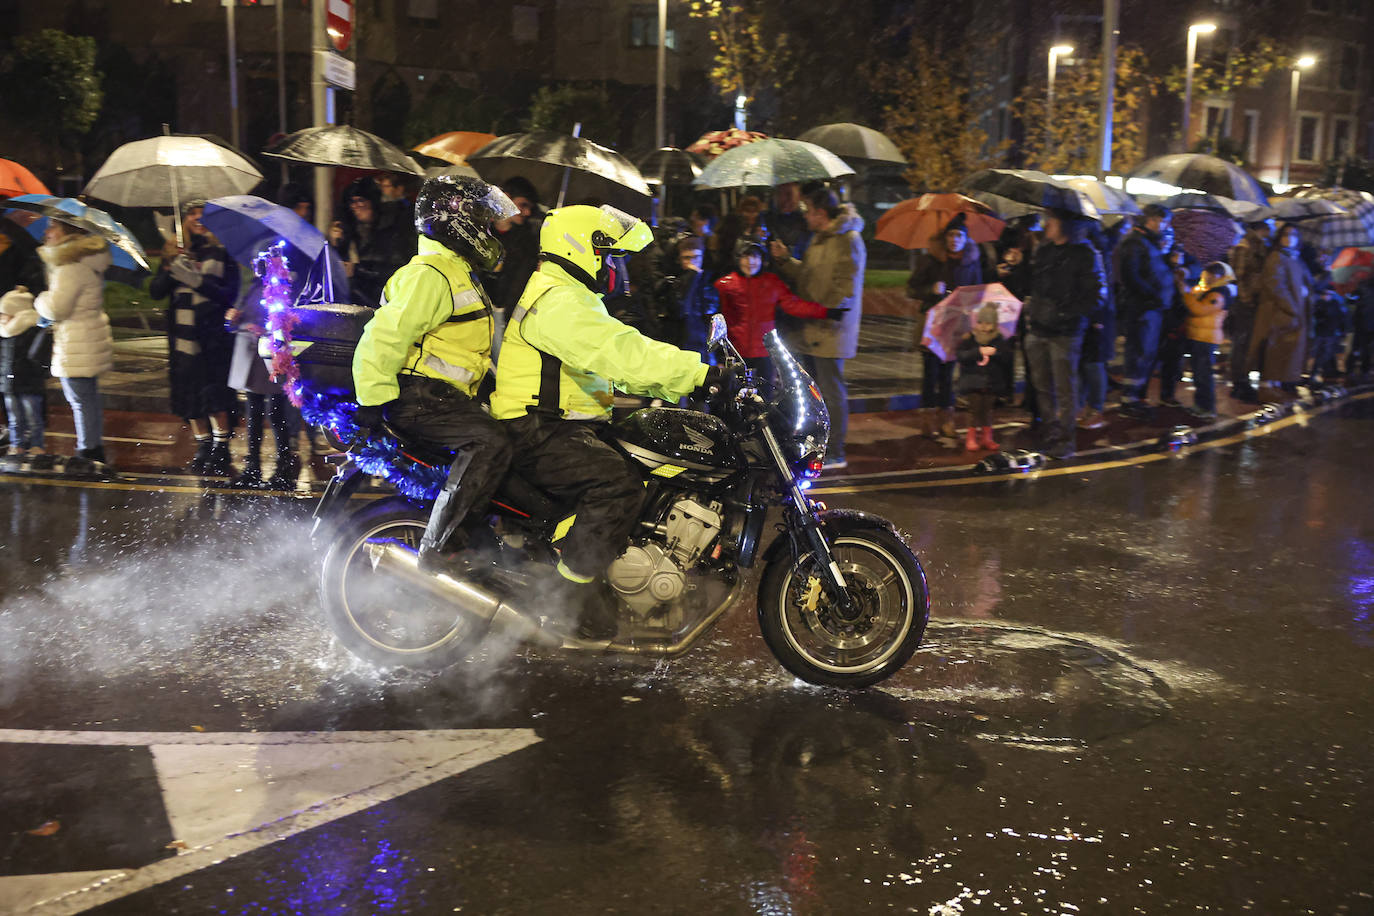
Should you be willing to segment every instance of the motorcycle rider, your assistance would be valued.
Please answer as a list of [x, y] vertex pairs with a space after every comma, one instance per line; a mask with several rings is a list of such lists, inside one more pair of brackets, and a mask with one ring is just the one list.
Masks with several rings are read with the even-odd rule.
[[616, 630], [616, 604], [601, 574], [625, 548], [638, 519], [644, 492], [643, 478], [622, 454], [598, 437], [611, 417], [615, 389], [671, 401], [720, 381], [723, 370], [703, 364], [701, 355], [653, 340], [608, 314], [602, 298], [615, 287], [628, 253], [643, 250], [653, 238], [648, 225], [610, 206], [573, 205], [549, 212], [540, 232], [540, 263], [516, 306], [504, 335], [491, 414], [503, 422], [515, 447], [514, 469], [527, 479], [561, 499], [571, 501], [576, 520], [561, 541], [558, 569], [568, 604], [577, 612], [579, 637], [596, 640], [613, 638]]
[[512, 448], [504, 429], [480, 405], [474, 395], [489, 367], [494, 320], [493, 307], [475, 273], [496, 270], [504, 251], [491, 226], [520, 212], [504, 192], [478, 179], [461, 176], [439, 176], [425, 181], [414, 204], [414, 224], [420, 235], [417, 254], [386, 281], [380, 307], [365, 328], [354, 355], [353, 372], [359, 406], [353, 421], [366, 433], [385, 419], [404, 433], [452, 448], [458, 452], [433, 508], [418, 551], [420, 567], [429, 572], [461, 572], [467, 564], [456, 555], [468, 541], [460, 526], [472, 508], [485, 506], [508, 469]]

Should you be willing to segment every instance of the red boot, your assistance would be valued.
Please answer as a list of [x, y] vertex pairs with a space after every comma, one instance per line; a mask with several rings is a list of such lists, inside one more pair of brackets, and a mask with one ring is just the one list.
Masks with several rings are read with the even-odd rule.
[[998, 445], [993, 437], [993, 428], [989, 426], [982, 427], [981, 442], [982, 448], [988, 450], [998, 450]]
[[970, 426], [967, 430], [965, 444], [965, 450], [971, 452], [980, 450], [980, 446], [976, 427]]

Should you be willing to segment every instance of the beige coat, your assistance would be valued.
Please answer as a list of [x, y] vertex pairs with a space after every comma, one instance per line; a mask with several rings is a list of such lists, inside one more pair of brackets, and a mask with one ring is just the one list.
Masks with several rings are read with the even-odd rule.
[[819, 357], [848, 359], [854, 357], [857, 351], [862, 308], [862, 294], [866, 261], [866, 249], [860, 233], [865, 223], [850, 204], [846, 205], [829, 227], [815, 234], [800, 263], [789, 257], [776, 262], [775, 266], [802, 299], [818, 303], [828, 308], [848, 308], [848, 312], [838, 320], [818, 319], [798, 320], [786, 337], [789, 345], [795, 352]]
[[1311, 277], [1296, 250], [1274, 249], [1265, 261], [1259, 300], [1249, 354], [1249, 365], [1259, 367], [1262, 380], [1276, 382], [1297, 382], [1300, 378], [1306, 361], [1306, 333], [1308, 322], [1308, 297], [1311, 286]]
[[39, 314], [52, 321], [53, 349], [51, 372], [54, 377], [79, 378], [95, 377], [113, 368], [113, 338], [109, 320], [103, 308], [104, 274], [112, 262], [107, 243], [96, 235], [71, 236], [56, 246], [43, 246], [38, 250], [47, 268], [48, 290], [36, 297], [34, 305]]

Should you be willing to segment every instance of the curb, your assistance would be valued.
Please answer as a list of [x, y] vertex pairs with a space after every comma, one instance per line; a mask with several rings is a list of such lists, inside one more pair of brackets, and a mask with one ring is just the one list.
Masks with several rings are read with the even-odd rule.
[[1194, 451], [1234, 444], [1281, 429], [1351, 402], [1374, 398], [1374, 382], [1352, 387], [1324, 386], [1290, 402], [1263, 405], [1252, 412], [1201, 427], [1177, 426], [1162, 435], [1129, 444], [1092, 449], [1065, 460], [1050, 459], [1040, 453], [1027, 450], [1001, 452], [985, 457], [975, 464], [919, 470], [890, 471], [867, 474], [842, 474], [824, 478], [809, 490], [812, 494], [846, 493], [885, 489], [911, 489], [951, 485], [1027, 480], [1107, 469], [1175, 457], [1183, 457]]

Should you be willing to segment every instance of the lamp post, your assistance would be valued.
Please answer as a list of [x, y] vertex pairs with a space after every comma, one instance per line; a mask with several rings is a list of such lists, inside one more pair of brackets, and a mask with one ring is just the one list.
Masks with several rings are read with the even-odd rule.
[[1196, 53], [1197, 37], [1201, 34], [1209, 34], [1215, 32], [1217, 27], [1214, 23], [1192, 24], [1188, 29], [1185, 80], [1184, 108], [1182, 126], [1184, 152], [1188, 151], [1189, 147], [1192, 97], [1193, 75]]
[[1058, 57], [1072, 54], [1074, 47], [1066, 45], [1055, 45], [1048, 50], [1048, 74], [1046, 112], [1046, 124], [1047, 136], [1052, 136], [1053, 132], [1054, 104], [1055, 82]]
[[1296, 113], [1301, 71], [1314, 65], [1316, 60], [1313, 56], [1308, 55], [1298, 59], [1292, 68], [1288, 117], [1281, 180], [1282, 184], [1289, 185], [1290, 168], [1293, 152], [1293, 147], [1296, 140]]
[[660, 149], [665, 146], [665, 105], [666, 83], [666, 36], [667, 0], [658, 0], [657, 56], [656, 61], [656, 148]]

